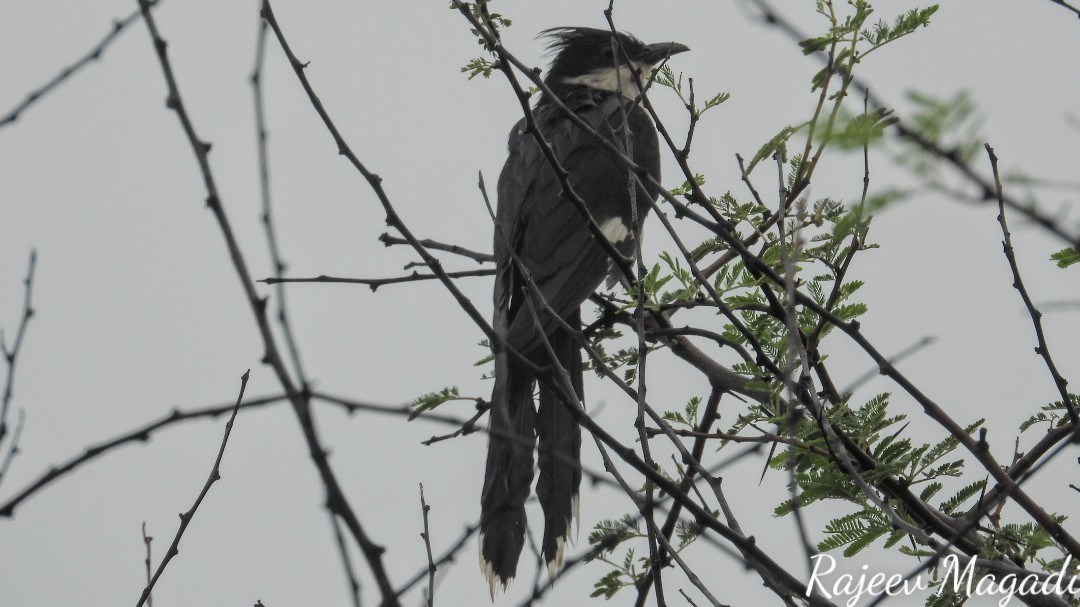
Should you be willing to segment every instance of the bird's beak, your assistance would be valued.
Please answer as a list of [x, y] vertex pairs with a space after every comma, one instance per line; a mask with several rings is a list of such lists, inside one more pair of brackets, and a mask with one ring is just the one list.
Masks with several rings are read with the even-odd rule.
[[642, 53], [635, 60], [652, 65], [659, 63], [670, 56], [691, 50], [686, 46], [676, 42], [664, 42], [647, 45]]

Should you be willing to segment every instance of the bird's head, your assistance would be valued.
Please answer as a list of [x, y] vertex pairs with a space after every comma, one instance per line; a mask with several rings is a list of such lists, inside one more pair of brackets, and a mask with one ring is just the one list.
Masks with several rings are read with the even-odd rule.
[[634, 99], [640, 92], [638, 82], [644, 83], [648, 78], [651, 69], [669, 56], [690, 50], [687, 46], [674, 42], [645, 44], [629, 33], [617, 33], [615, 38], [610, 30], [579, 27], [560, 27], [544, 31], [541, 35], [549, 39], [548, 49], [555, 54], [544, 82], [560, 97], [565, 93], [581, 87], [607, 91], [621, 91], [624, 96]]

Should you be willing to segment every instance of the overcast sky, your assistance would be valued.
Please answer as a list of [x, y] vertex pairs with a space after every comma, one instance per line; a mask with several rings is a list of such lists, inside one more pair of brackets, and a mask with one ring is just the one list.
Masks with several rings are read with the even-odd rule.
[[[181, 408], [233, 401], [243, 372], [250, 367], [249, 398], [280, 391], [272, 373], [260, 364], [261, 342], [205, 198], [201, 176], [174, 114], [165, 109], [165, 85], [144, 24], [137, 21], [94, 63], [0, 130], [0, 325], [9, 341], [19, 319], [27, 255], [38, 250], [34, 316], [19, 361], [11, 423], [26, 410], [19, 455], [0, 489], [0, 504], [46, 470], [97, 443]], [[466, 80], [459, 68], [481, 52], [465, 21], [445, 2], [280, 2], [274, 11], [326, 107], [359, 157], [378, 174], [402, 217], [417, 235], [489, 251], [491, 223], [475, 186], [479, 170], [493, 183], [504, 158], [507, 131], [521, 113], [503, 78]], [[937, 341], [902, 364], [901, 369], [963, 424], [985, 416], [997, 458], [1009, 461], [1017, 424], [1056, 397], [1002, 253], [995, 208], [919, 192], [877, 218], [870, 238], [882, 247], [859, 256], [851, 274], [866, 281], [864, 330], [882, 352], [896, 352], [928, 335]], [[970, 90], [1004, 169], [1073, 183], [1039, 195], [1043, 206], [1077, 234], [1080, 83], [1080, 20], [1047, 0], [948, 0], [927, 28], [867, 58], [861, 76], [903, 117], [913, 110], [904, 93], [913, 89], [944, 97]], [[0, 603], [13, 606], [134, 604], [144, 584], [140, 523], [147, 522], [158, 560], [209, 472], [223, 429], [223, 419], [178, 425], [103, 457], [37, 495], [0, 523]], [[154, 594], [159, 605], [345, 605], [348, 595], [315, 472], [290, 409], [278, 406], [240, 415], [226, 452], [222, 472]], [[449, 385], [485, 398], [491, 389], [476, 366], [482, 334], [439, 285], [424, 283], [369, 289], [343, 285], [295, 285], [288, 289], [294, 326], [309, 375], [325, 391], [375, 403], [398, 404]], [[728, 91], [732, 99], [708, 114], [698, 130], [691, 164], [708, 178], [707, 191], [746, 197], [733, 155], [750, 156], [782, 127], [808, 118], [815, 100], [808, 83], [820, 66], [779, 31], [763, 26], [749, 2], [618, 0], [616, 24], [648, 42], [675, 40], [692, 48], [671, 66], [694, 77], [699, 94]], [[344, 488], [373, 539], [386, 546], [389, 574], [398, 585], [424, 567], [418, 483], [423, 483], [431, 511], [433, 549], [440, 554], [477, 518], [486, 439], [481, 433], [427, 447], [418, 442], [452, 427], [318, 408], [319, 425]], [[415, 257], [405, 248], [386, 249], [377, 239], [386, 228], [380, 204], [357, 173], [339, 156], [275, 44], [269, 44], [265, 77], [273, 196], [282, 249], [291, 275], [394, 276]], [[250, 75], [258, 26], [258, 2], [165, 1], [155, 12], [196, 130], [214, 145], [210, 157], [223, 202], [255, 277], [272, 275], [261, 225]], [[136, 2], [11, 1], [0, 13], [0, 114], [91, 48]], [[1050, 344], [1063, 374], [1080, 383], [1080, 272], [1059, 270], [1046, 259], [1063, 245], [1012, 217], [1021, 270], [1037, 303], [1073, 301], [1072, 308], [1047, 308]], [[560, 25], [604, 26], [605, 1], [560, 0], [540, 3], [495, 2], [494, 9], [513, 19], [504, 42], [530, 65], [545, 65], [538, 31]], [[801, 557], [787, 548], [794, 527], [767, 515], [786, 494], [779, 477], [758, 485], [760, 458], [725, 483], [745, 529], [802, 575]], [[438, 582], [441, 604], [485, 604], [487, 593], [472, 540]], [[700, 377], [658, 355], [650, 379], [650, 397], [674, 407], [707, 389]], [[731, 604], [750, 604], [763, 590], [740, 564], [705, 547], [693, 548], [704, 573], [724, 579]], [[633, 407], [606, 385], [590, 377], [586, 403], [600, 424], [631, 441]], [[862, 177], [858, 158], [835, 156], [816, 178], [809, 195], [857, 201]], [[1032, 491], [1051, 511], [1076, 512], [1075, 466], [1034, 479]], [[584, 495], [579, 550], [594, 522], [628, 512], [626, 497], [602, 488]], [[841, 385], [871, 368], [871, 362], [837, 336], [829, 351]], [[871, 154], [872, 190], [914, 185], [880, 149]], [[561, 604], [578, 604], [605, 568], [579, 569], [554, 591]], [[780, 9], [808, 32], [824, 28], [809, 2], [779, 1]], [[675, 133], [687, 122], [674, 96], [658, 90], [651, 98]], [[491, 279], [464, 280], [461, 287], [487, 314]], [[658, 224], [649, 228], [648, 255], [671, 247]], [[875, 5], [884, 19], [917, 5], [884, 0]], [[357, 560], [366, 599], [377, 597], [365, 565]], [[945, 435], [919, 418], [913, 427], [935, 442]], [[894, 409], [918, 419], [918, 406], [898, 395]], [[443, 411], [465, 418], [471, 404], [456, 402]], [[587, 445], [585, 465], [600, 469], [599, 456]], [[447, 267], [473, 270], [476, 264], [450, 257]], [[532, 576], [524, 574], [510, 596], [522, 596]], [[863, 395], [896, 389], [878, 380]], [[668, 160], [666, 186], [681, 183]], [[738, 413], [722, 410], [725, 427]]]

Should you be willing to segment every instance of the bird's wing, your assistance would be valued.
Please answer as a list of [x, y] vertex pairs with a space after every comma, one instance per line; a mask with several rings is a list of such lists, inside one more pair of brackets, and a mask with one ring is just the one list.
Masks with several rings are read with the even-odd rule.
[[523, 229], [524, 214], [523, 209], [530, 197], [534, 179], [529, 168], [543, 159], [537, 156], [539, 149], [522, 144], [525, 133], [526, 120], [522, 118], [511, 131], [508, 144], [508, 157], [500, 176], [497, 187], [498, 201], [493, 251], [496, 263], [495, 285], [493, 294], [495, 331], [505, 335], [511, 302], [511, 294], [518, 280], [512, 252], [519, 250]]
[[[592, 235], [578, 208], [562, 194], [561, 183], [532, 136], [517, 128], [511, 136], [511, 152], [500, 179], [499, 202], [502, 224], [514, 238], [509, 241], [555, 314], [564, 318], [579, 306], [600, 284], [609, 271], [609, 255]], [[629, 171], [600, 142], [565, 118], [555, 115], [537, 117], [547, 127], [542, 129], [568, 177], [571, 186], [585, 203], [597, 224], [606, 229], [624, 254], [630, 251], [629, 231], [631, 202]], [[520, 309], [519, 278], [504, 281], [509, 288], [502, 296], [497, 292], [496, 299], [508, 303], [508, 340], [515, 347], [526, 351], [537, 342], [530, 313]], [[602, 102], [581, 109], [577, 114], [609, 140], [621, 146], [622, 98], [607, 96]], [[638, 146], [655, 151], [656, 137], [650, 121], [643, 113], [630, 123], [635, 135], [635, 158]], [[654, 194], [638, 188], [636, 202], [642, 217]], [[544, 323], [547, 333], [555, 323], [554, 318]], [[548, 112], [559, 112], [558, 108], [547, 108]]]

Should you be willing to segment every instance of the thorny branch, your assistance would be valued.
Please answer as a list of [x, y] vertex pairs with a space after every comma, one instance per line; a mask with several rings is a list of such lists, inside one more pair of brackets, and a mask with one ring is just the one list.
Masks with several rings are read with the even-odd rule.
[[2, 398], [0, 402], [0, 446], [8, 433], [7, 424], [7, 418], [13, 394], [15, 371], [19, 353], [28, 323], [35, 313], [32, 304], [32, 296], [34, 273], [36, 265], [36, 251], [32, 250], [29, 257], [27, 273], [23, 281], [24, 287], [24, 304], [18, 327], [10, 349], [1, 330], [0, 333], [0, 353], [2, 353], [7, 371]]
[[[151, 6], [148, 0], [139, 0], [139, 4], [150, 34], [168, 88], [167, 107], [175, 111], [196, 157], [207, 193], [206, 203], [215, 216], [229, 251], [232, 262], [258, 327], [265, 349], [264, 361], [272, 368], [292, 404], [311, 457], [326, 490], [326, 507], [344, 521], [365, 557], [382, 596], [384, 604], [390, 607], [398, 604], [382, 559], [383, 548], [374, 543], [367, 535], [332, 470], [315, 428], [309, 393], [306, 389], [298, 389], [289, 374], [270, 328], [266, 308], [266, 299], [258, 295], [246, 263], [221, 202], [209, 163], [210, 145], [197, 136], [182, 99], [166, 51], [167, 44], [160, 35], [150, 11]], [[275, 22], [268, 20], [281, 41], [281, 36]], [[269, 6], [264, 4], [265, 12], [269, 14]]]
[[[34, 481], [0, 505], [0, 517], [12, 517], [16, 508], [22, 503], [49, 485], [93, 460], [126, 444], [150, 441], [151, 436], [159, 430], [184, 421], [206, 418], [216, 418], [232, 410], [233, 404], [210, 406], [188, 410], [174, 409], [162, 418], [115, 437], [88, 447], [79, 455], [71, 458], [61, 464], [52, 466]], [[287, 398], [283, 395], [278, 395], [251, 399], [241, 405], [241, 409], [254, 409], [280, 402]]]
[[328, 513], [328, 517], [334, 534], [336, 544], [350, 592], [350, 597], [352, 601], [353, 607], [362, 607], [361, 594], [361, 587], [355, 572], [341, 526], [341, 521], [337, 516], [332, 513]]
[[[225, 426], [224, 435], [210, 474], [192, 506], [188, 511], [180, 514], [180, 525], [170, 546], [152, 577], [145, 587], [138, 602], [136, 607], [142, 607], [148, 600], [154, 587], [168, 565], [179, 552], [178, 547], [184, 533], [191, 522], [198, 508], [208, 493], [212, 485], [221, 478], [220, 471], [221, 461], [247, 386], [250, 370], [242, 374], [240, 391], [230, 417]], [[147, 551], [149, 551], [149, 539], [146, 540]]]
[[[69, 78], [92, 62], [100, 59], [106, 49], [127, 27], [141, 17], [141, 11], [137, 9], [123, 19], [114, 20], [112, 27], [107, 35], [96, 45], [82, 57], [70, 66], [66, 67], [58, 74], [41, 87], [28, 93], [27, 97], [0, 119], [0, 128], [17, 121], [21, 114], [52, 91]], [[163, 0], [148, 0], [151, 6], [157, 6]]]
[[1013, 279], [1013, 286], [1019, 293], [1033, 323], [1038, 343], [1035, 352], [1042, 357], [1062, 400], [1063, 405], [1067, 411], [1073, 428], [1080, 433], [1080, 419], [1068, 390], [1068, 382], [1060, 373], [1053, 359], [1046, 339], [1042, 321], [1042, 314], [1035, 306], [1027, 290], [1021, 277], [1005, 215], [1005, 206], [1001, 180], [998, 169], [998, 158], [990, 145], [986, 142], [985, 147], [991, 163], [999, 205], [997, 218], [1003, 234], [1003, 249], [1011, 270]]
[[[489, 253], [476, 252], [460, 246], [452, 244], [448, 244], [428, 239], [423, 239], [418, 242], [427, 249], [444, 251], [471, 259], [479, 263], [490, 262], [494, 262], [494, 256]], [[392, 236], [387, 233], [383, 233], [378, 239], [388, 247], [395, 245], [412, 245], [408, 240]]]
[[[151, 549], [152, 537], [147, 534], [145, 521], [141, 524], [142, 537], [145, 548], [145, 556], [144, 563], [146, 574], [146, 578], [147, 586], [151, 585], [153, 572], [151, 556]], [[147, 594], [146, 603], [147, 607], [153, 607], [152, 594]]]
[[18, 418], [12, 438], [11, 442], [6, 454], [0, 464], [0, 486], [7, 474], [14, 459], [19, 453], [19, 444], [25, 423], [25, 410], [20, 408], [18, 412]]
[[428, 587], [426, 593], [426, 603], [428, 607], [433, 607], [434, 603], [435, 579], [437, 568], [433, 558], [431, 544], [431, 536], [429, 524], [429, 515], [430, 507], [427, 503], [425, 497], [422, 482], [420, 485], [420, 498], [422, 510], [423, 527], [423, 531], [420, 535], [425, 545], [427, 559]]
[[[265, 55], [267, 27], [266, 23], [260, 19], [256, 47], [256, 56], [255, 63], [250, 79], [252, 85], [258, 156], [260, 194], [262, 205], [262, 213], [261, 217], [268, 246], [271, 264], [276, 278], [282, 278], [287, 268], [281, 252], [272, 213], [268, 143], [269, 134], [267, 130], [264, 99]], [[297, 342], [289, 319], [285, 286], [278, 286], [275, 290], [277, 309], [276, 315], [298, 382], [302, 387], [306, 387], [308, 382], [304, 372]]]
[[[337, 277], [322, 275], [309, 278], [268, 278], [258, 281], [266, 284], [275, 285], [287, 283], [332, 283], [359, 284], [369, 286], [372, 292], [385, 285], [442, 279], [438, 274], [424, 274], [414, 271], [413, 273], [403, 276], [383, 278], [359, 278]], [[452, 279], [470, 277], [494, 276], [494, 269], [481, 269], [477, 270], [450, 272], [444, 272], [445, 277]]]

